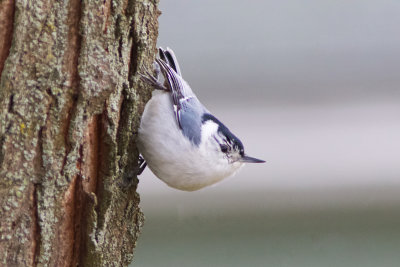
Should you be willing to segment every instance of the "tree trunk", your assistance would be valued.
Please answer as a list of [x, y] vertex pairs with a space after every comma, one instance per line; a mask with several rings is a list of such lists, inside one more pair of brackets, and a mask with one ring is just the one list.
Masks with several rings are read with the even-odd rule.
[[158, 0], [70, 0], [66, 1], [46, 0], [0, 0], [0, 202], [0, 266], [126, 266], [132, 261], [134, 247], [143, 222], [143, 215], [139, 207], [139, 196], [136, 191], [138, 180], [133, 174], [138, 164], [138, 153], [135, 142], [137, 130], [144, 105], [150, 96], [150, 89], [140, 82], [137, 72], [139, 65], [151, 69], [156, 49], [156, 40], [158, 32]]

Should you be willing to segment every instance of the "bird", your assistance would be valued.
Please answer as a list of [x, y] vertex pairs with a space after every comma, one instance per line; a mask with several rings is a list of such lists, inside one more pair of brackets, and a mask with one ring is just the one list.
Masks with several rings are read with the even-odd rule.
[[[248, 156], [240, 139], [236, 136], [200, 102], [189, 85], [183, 78], [177, 59], [172, 49], [159, 47], [159, 56], [154, 63], [156, 78], [148, 71], [143, 70], [140, 74], [141, 80], [153, 87], [152, 97], [145, 106], [138, 131], [138, 148], [145, 161], [144, 167], [147, 165], [153, 173], [170, 187], [185, 191], [195, 191], [214, 184], [234, 174], [246, 163], [262, 163], [266, 161]], [[159, 77], [160, 71], [164, 79], [163, 83]]]

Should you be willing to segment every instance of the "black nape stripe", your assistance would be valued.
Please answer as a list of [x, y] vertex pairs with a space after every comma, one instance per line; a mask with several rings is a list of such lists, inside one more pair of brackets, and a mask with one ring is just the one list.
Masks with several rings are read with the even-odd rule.
[[218, 125], [218, 131], [226, 137], [227, 141], [230, 141], [233, 145], [234, 149], [236, 147], [240, 152], [244, 151], [244, 148], [242, 143], [227, 127], [214, 116], [208, 113], [207, 113], [202, 116], [202, 123], [204, 123], [209, 120], [213, 121], [214, 122]]

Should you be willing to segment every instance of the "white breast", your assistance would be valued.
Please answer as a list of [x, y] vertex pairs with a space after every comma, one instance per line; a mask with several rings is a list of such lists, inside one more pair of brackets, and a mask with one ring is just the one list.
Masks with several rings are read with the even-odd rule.
[[[182, 133], [177, 124], [173, 109], [172, 101], [169, 93], [157, 90], [155, 90], [152, 97], [146, 106], [142, 117], [139, 131], [138, 146], [149, 167], [156, 176], [172, 187], [187, 191], [193, 191], [215, 183], [230, 175], [234, 174], [243, 164], [239, 163], [230, 164], [225, 158], [216, 158], [216, 152], [202, 140], [202, 145], [199, 147], [194, 146]], [[207, 131], [201, 135], [203, 139], [209, 132]], [[212, 125], [206, 128], [211, 129]]]

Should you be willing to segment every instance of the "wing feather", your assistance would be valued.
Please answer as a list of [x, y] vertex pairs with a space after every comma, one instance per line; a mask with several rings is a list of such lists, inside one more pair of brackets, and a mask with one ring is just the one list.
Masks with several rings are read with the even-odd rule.
[[[202, 115], [205, 111], [205, 109], [195, 96], [189, 86], [177, 72], [176, 70], [180, 71], [179, 66], [173, 53], [174, 52], [168, 53], [161, 49], [160, 50], [160, 58], [156, 60], [160, 67], [161, 71], [165, 78], [165, 85], [169, 90], [171, 94], [175, 116], [179, 127], [182, 131], [184, 135], [196, 145], [200, 144], [201, 136]], [[174, 62], [176, 65], [171, 66], [170, 62]]]

